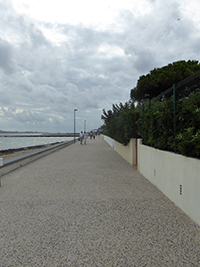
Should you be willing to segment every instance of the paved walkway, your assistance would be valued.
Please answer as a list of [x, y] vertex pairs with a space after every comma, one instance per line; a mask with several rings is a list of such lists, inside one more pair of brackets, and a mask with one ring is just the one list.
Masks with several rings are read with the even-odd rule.
[[77, 143], [45, 157], [10, 173], [2, 177], [2, 186], [0, 190], [0, 266], [48, 266], [78, 266], [92, 266], [136, 266], [140, 267], [147, 266], [165, 266], [169, 267], [178, 266], [200, 266], [200, 228], [142, 176], [101, 139], [101, 138], [94, 140], [89, 140], [86, 146]]

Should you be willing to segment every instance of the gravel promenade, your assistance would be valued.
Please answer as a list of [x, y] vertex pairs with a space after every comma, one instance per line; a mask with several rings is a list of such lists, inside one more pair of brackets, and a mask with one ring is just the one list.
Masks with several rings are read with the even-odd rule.
[[2, 177], [2, 187], [0, 187], [0, 267], [15, 266], [43, 266], [52, 267], [64, 266], [77, 267], [86, 266], [90, 267], [101, 266], [105, 267], [118, 266], [135, 266], [139, 267], [148, 266], [156, 267], [161, 266], [173, 267], [178, 266], [200, 266], [200, 228], [189, 218], [112, 149], [100, 137], [95, 140], [88, 140], [87, 145], [74, 144], [29, 164]]

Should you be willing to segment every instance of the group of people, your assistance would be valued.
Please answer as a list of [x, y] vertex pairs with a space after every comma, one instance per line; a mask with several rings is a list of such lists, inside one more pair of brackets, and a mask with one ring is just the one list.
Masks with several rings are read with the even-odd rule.
[[93, 139], [91, 138], [95, 139], [95, 133], [91, 132], [90, 133], [90, 139]]
[[[88, 137], [87, 133], [84, 131], [85, 132], [81, 131], [80, 134], [80, 142], [81, 146], [84, 142], [84, 145], [86, 145], [86, 141]], [[91, 132], [90, 133], [90, 139], [93, 139], [91, 138], [95, 139], [95, 133]]]

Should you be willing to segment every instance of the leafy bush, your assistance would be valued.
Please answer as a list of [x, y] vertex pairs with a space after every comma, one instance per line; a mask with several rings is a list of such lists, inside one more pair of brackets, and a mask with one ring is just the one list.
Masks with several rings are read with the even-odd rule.
[[139, 112], [136, 112], [135, 108], [130, 102], [126, 102], [123, 106], [121, 102], [120, 105], [113, 105], [113, 110], [108, 110], [110, 111], [106, 112], [103, 109], [103, 114], [101, 117], [104, 121], [104, 129], [103, 133], [109, 136], [124, 145], [128, 144], [131, 138], [136, 138], [138, 137], [137, 130], [137, 126], [136, 122], [139, 117]]
[[173, 137], [173, 103], [172, 99], [169, 100], [165, 100], [161, 102], [158, 101], [151, 104], [151, 108], [149, 110], [148, 106], [149, 106], [147, 102], [145, 102], [144, 114], [140, 113], [141, 117], [137, 122], [138, 127], [140, 131], [139, 132], [142, 138], [144, 144], [157, 148], [165, 150], [173, 150], [172, 145], [169, 140], [170, 137]]
[[185, 155], [191, 157], [195, 157], [200, 158], [200, 131], [199, 129], [196, 133], [195, 128], [196, 127], [190, 127], [186, 129], [185, 130], [183, 133], [179, 133], [176, 138], [178, 152], [183, 155]]
[[174, 108], [173, 97], [159, 101], [152, 101], [150, 108], [149, 101], [143, 102], [143, 108], [140, 102], [136, 109], [130, 102], [123, 105], [113, 105], [113, 111], [109, 110], [107, 113], [103, 111], [102, 119], [104, 119], [104, 133], [122, 144], [127, 145], [131, 138], [135, 138], [142, 137], [143, 144], [145, 144], [161, 150], [173, 151], [187, 156], [200, 158], [200, 91], [178, 100], [176, 107], [176, 128], [177, 136], [174, 138]]
[[196, 92], [198, 93], [192, 94], [188, 97], [181, 99], [177, 102], [177, 122], [178, 120], [177, 127], [177, 131], [180, 132], [184, 132], [184, 130], [190, 127], [194, 127], [195, 132], [196, 131], [200, 129], [200, 92]]

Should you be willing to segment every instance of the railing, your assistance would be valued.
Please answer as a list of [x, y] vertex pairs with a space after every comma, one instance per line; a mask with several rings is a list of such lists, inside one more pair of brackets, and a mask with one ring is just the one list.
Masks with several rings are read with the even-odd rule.
[[64, 143], [54, 145], [50, 147], [45, 148], [32, 152], [8, 159], [3, 161], [3, 166], [0, 166], [0, 185], [1, 183], [1, 176], [8, 173], [29, 163], [47, 155], [56, 151], [72, 144], [74, 144], [74, 140], [70, 140], [72, 141], [62, 142]]

